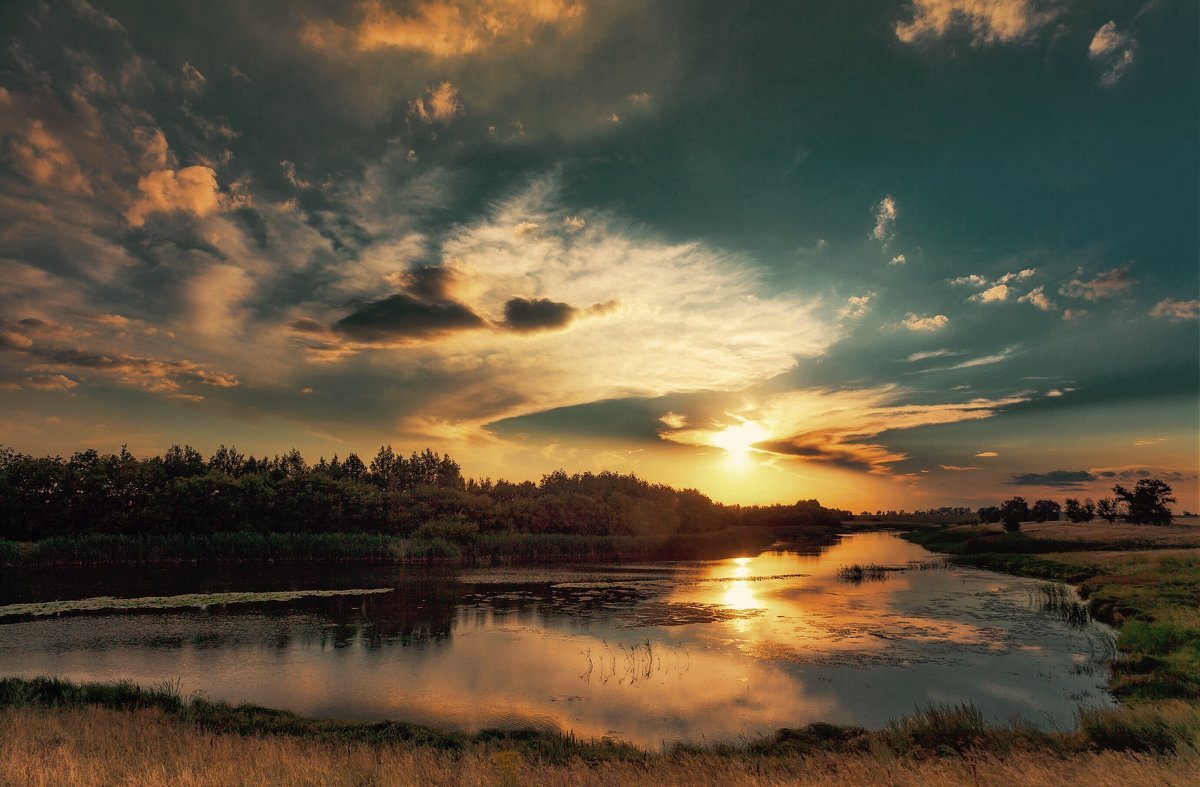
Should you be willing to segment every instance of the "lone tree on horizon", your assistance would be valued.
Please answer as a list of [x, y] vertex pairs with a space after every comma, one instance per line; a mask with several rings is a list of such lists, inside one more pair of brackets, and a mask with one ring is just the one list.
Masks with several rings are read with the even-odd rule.
[[1146, 478], [1138, 480], [1132, 492], [1118, 484], [1113, 487], [1113, 492], [1117, 501], [1125, 504], [1126, 508], [1125, 518], [1129, 523], [1142, 524], [1167, 525], [1172, 522], [1172, 513], [1168, 505], [1177, 501], [1169, 484], [1157, 479]]
[[1031, 518], [1030, 508], [1024, 497], [1016, 496], [1003, 502], [1000, 507], [1000, 516], [1005, 529], [1010, 532], [1016, 532], [1020, 530], [1020, 523]]

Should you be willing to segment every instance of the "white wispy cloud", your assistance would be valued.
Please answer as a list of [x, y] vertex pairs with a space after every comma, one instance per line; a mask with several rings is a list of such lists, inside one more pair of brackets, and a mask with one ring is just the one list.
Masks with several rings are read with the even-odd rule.
[[1132, 286], [1133, 282], [1129, 272], [1129, 266], [1125, 265], [1100, 273], [1090, 279], [1083, 278], [1085, 275], [1083, 267], [1077, 269], [1074, 278], [1060, 287], [1059, 294], [1065, 296], [1093, 302], [1112, 297]]
[[847, 304], [839, 311], [839, 315], [846, 318], [858, 318], [864, 316], [868, 311], [870, 301], [876, 296], [876, 292], [868, 292], [860, 296], [850, 296], [847, 300]]
[[1183, 300], [1167, 298], [1160, 301], [1150, 311], [1151, 316], [1176, 320], [1192, 320], [1200, 318], [1200, 299]]
[[894, 27], [897, 38], [908, 44], [922, 39], [940, 37], [958, 28], [970, 33], [974, 44], [980, 45], [1018, 41], [1054, 19], [1058, 12], [1054, 5], [1033, 0], [913, 0], [909, 7], [910, 20], [897, 22]]
[[1135, 63], [1137, 43], [1132, 36], [1118, 31], [1114, 21], [1109, 21], [1098, 29], [1089, 45], [1088, 53], [1090, 59], [1101, 64], [1104, 69], [1100, 79], [1101, 84], [1111, 87], [1119, 82], [1122, 77]]
[[941, 314], [931, 315], [919, 315], [909, 312], [899, 324], [899, 326], [914, 332], [933, 332], [944, 328], [949, 322], [949, 318], [945, 315]]
[[898, 213], [897, 203], [891, 195], [886, 195], [875, 208], [875, 223], [871, 235], [875, 240], [886, 241], [893, 237], [893, 229]]
[[1039, 286], [1029, 292], [1025, 295], [1018, 298], [1018, 302], [1023, 303], [1028, 303], [1043, 311], [1051, 311], [1056, 308], [1056, 304], [1047, 297], [1044, 292], [1044, 286]]

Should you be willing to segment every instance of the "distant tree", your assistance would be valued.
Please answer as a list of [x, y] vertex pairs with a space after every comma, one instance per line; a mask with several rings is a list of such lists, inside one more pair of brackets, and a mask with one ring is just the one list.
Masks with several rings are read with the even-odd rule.
[[241, 476], [245, 467], [246, 460], [245, 456], [237, 452], [235, 447], [226, 447], [222, 443], [209, 461], [209, 468], [233, 477]]
[[1112, 498], [1103, 498], [1096, 503], [1095, 510], [1096, 515], [1112, 524], [1119, 515], [1119, 509], [1117, 501]]
[[1114, 496], [1127, 506], [1126, 520], [1132, 523], [1161, 525], [1170, 524], [1172, 520], [1172, 514], [1168, 504], [1176, 502], [1169, 485], [1158, 479], [1143, 478], [1139, 480], [1132, 491], [1126, 489], [1119, 484], [1113, 487]]
[[1060, 519], [1061, 506], [1055, 501], [1046, 499], [1036, 500], [1032, 508], [1032, 514], [1035, 521], [1039, 522], [1052, 521], [1056, 521]]
[[1074, 523], [1078, 523], [1090, 521], [1095, 517], [1095, 506], [1089, 498], [1085, 503], [1081, 504], [1079, 500], [1074, 498], [1068, 498], [1066, 501], [1065, 514], [1068, 520]]
[[980, 523], [985, 524], [1001, 522], [1001, 512], [999, 507], [995, 506], [988, 506], [979, 508], [977, 513]]
[[1030, 519], [1031, 513], [1027, 502], [1023, 497], [1017, 496], [1003, 502], [1000, 507], [1000, 513], [1005, 529], [1011, 532], [1019, 531], [1021, 522]]

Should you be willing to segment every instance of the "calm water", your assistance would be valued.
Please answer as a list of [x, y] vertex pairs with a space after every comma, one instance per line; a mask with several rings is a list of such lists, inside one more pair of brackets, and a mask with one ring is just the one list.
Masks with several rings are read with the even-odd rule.
[[[652, 746], [664, 740], [731, 740], [818, 720], [877, 726], [929, 703], [970, 701], [996, 721], [1017, 715], [1047, 728], [1072, 728], [1077, 707], [1112, 705], [1104, 686], [1112, 634], [1105, 626], [1072, 627], [1040, 609], [1036, 581], [968, 569], [910, 570], [858, 586], [838, 580], [837, 568], [858, 562], [902, 566], [934, 556], [888, 533], [849, 534], [833, 546], [716, 561], [634, 565], [426, 570], [396, 567], [261, 568], [121, 571], [120, 575], [31, 573], [0, 579], [0, 675], [51, 674], [78, 680], [129, 679], [145, 685], [179, 679], [183, 690], [329, 717], [402, 720], [452, 728], [529, 727], [569, 729], [584, 737], [611, 735]], [[96, 597], [158, 599], [114, 603]]]

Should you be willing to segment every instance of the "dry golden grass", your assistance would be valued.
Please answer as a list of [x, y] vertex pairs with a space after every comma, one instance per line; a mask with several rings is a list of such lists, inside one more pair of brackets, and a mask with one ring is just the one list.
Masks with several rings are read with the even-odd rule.
[[[1076, 541], [1082, 544], [1134, 542], [1168, 548], [1200, 547], [1200, 527], [1190, 519], [1168, 526], [1139, 525], [1122, 522], [1110, 523], [1100, 520], [1084, 523], [1072, 523], [1065, 521], [1056, 521], [1040, 523], [1027, 522], [1021, 525], [1021, 532], [1033, 538]], [[1001, 526], [996, 525], [995, 529], [999, 531]]]
[[362, 785], [366, 784], [575, 785], [646, 784], [662, 785], [793, 784], [830, 785], [992, 785], [1007, 787], [1053, 784], [1086, 784], [1095, 787], [1141, 785], [1200, 785], [1200, 760], [1194, 750], [1169, 759], [1120, 753], [1074, 754], [1064, 758], [1049, 753], [1016, 753], [1002, 757], [980, 754], [919, 761], [897, 758], [884, 748], [870, 754], [828, 754], [786, 757], [724, 756], [705, 754], [648, 757], [638, 762], [606, 762], [590, 766], [581, 760], [562, 766], [527, 762], [518, 752], [471, 752], [459, 755], [423, 748], [329, 744], [295, 739], [212, 735], [177, 723], [155, 711], [124, 712], [93, 708], [57, 711], [13, 708], [0, 713], [0, 785]]

